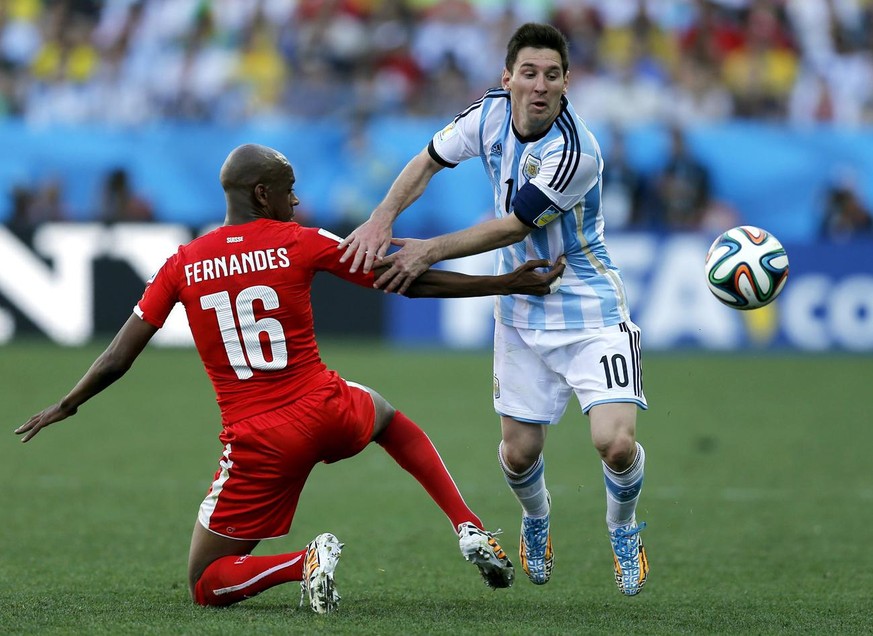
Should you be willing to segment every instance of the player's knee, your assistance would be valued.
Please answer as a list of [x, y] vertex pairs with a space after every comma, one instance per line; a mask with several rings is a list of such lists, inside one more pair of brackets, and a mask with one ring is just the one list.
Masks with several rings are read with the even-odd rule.
[[205, 607], [222, 607], [236, 602], [240, 599], [234, 595], [219, 595], [214, 592], [216, 588], [224, 587], [224, 583], [219, 574], [216, 580], [217, 573], [213, 571], [211, 575], [209, 575], [205, 573], [194, 576], [189, 574], [189, 597], [194, 604]]
[[202, 599], [198, 599], [198, 586], [208, 565], [189, 563], [188, 574], [187, 579], [189, 596], [194, 603], [203, 605]]
[[188, 585], [189, 598], [194, 604], [201, 605], [205, 605], [204, 599], [202, 597], [198, 598], [198, 590], [197, 586], [200, 579], [200, 576], [195, 577], [189, 574]]
[[634, 459], [636, 451], [636, 443], [633, 435], [625, 433], [605, 439], [599, 440], [595, 440], [595, 446], [602, 460], [612, 469], [619, 472], [623, 471], [631, 465]]
[[631, 466], [635, 456], [636, 450], [635, 429], [636, 407], [631, 404], [615, 404], [598, 405], [589, 412], [592, 441], [602, 460], [612, 469], [620, 472]]
[[384, 398], [377, 392], [373, 389], [367, 388], [372, 398], [374, 406], [374, 425], [372, 439], [375, 440], [389, 425], [393, 419], [396, 411], [394, 407]]
[[529, 445], [519, 444], [515, 444], [504, 442], [500, 445], [500, 451], [503, 465], [514, 473], [521, 474], [528, 470], [537, 460], [541, 453], [541, 448]]
[[395, 408], [383, 398], [376, 393], [373, 393], [375, 412], [374, 426], [372, 439], [376, 440], [381, 433], [391, 424], [396, 412]]

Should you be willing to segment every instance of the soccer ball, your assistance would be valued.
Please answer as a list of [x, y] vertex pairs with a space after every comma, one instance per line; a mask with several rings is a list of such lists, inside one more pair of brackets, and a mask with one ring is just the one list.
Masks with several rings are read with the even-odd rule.
[[761, 228], [745, 225], [732, 228], [717, 237], [708, 250], [705, 261], [706, 282], [710, 290], [719, 301], [732, 308], [743, 310], [755, 309], [767, 305], [777, 297], [786, 283], [789, 271], [789, 265], [787, 253], [777, 238]]

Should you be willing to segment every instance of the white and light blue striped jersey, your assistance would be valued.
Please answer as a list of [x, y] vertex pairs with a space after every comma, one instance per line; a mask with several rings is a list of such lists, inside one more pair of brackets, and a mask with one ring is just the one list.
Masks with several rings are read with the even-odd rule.
[[[613, 265], [604, 242], [604, 223], [601, 198], [603, 162], [598, 142], [564, 97], [559, 116], [546, 132], [531, 138], [522, 138], [512, 126], [509, 91], [493, 88], [434, 136], [428, 147], [431, 156], [445, 166], [452, 167], [465, 160], [477, 156], [481, 158], [493, 188], [495, 214], [500, 217], [518, 210], [522, 203], [536, 202], [535, 217], [524, 220], [535, 228], [523, 241], [497, 250], [497, 274], [508, 273], [529, 259], [548, 259], [554, 263], [563, 253], [568, 259], [559, 292], [542, 297], [522, 295], [496, 297], [495, 319], [512, 326], [531, 329], [572, 329], [614, 325], [630, 319], [625, 290], [618, 268]], [[525, 188], [520, 198], [517, 193], [529, 183], [537, 189]]]

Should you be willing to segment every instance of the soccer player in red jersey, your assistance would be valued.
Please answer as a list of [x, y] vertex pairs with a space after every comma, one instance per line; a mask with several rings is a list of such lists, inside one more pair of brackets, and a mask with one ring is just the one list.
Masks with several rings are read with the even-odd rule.
[[[195, 603], [211, 606], [229, 605], [286, 582], [299, 581], [311, 608], [318, 613], [333, 611], [339, 600], [333, 577], [342, 545], [332, 533], [322, 533], [300, 551], [268, 556], [250, 555], [261, 540], [283, 536], [289, 532], [301, 491], [312, 468], [319, 462], [331, 463], [355, 455], [373, 440], [383, 447], [398, 464], [418, 480], [451, 521], [464, 557], [478, 566], [487, 586], [510, 587], [514, 576], [512, 564], [478, 517], [468, 508], [434, 446], [422, 429], [371, 389], [342, 379], [322, 362], [314, 336], [310, 289], [315, 272], [326, 271], [371, 289], [379, 271], [352, 274], [340, 261], [339, 238], [321, 229], [303, 227], [293, 221], [296, 199], [294, 170], [281, 152], [251, 143], [232, 150], [221, 169], [220, 179], [227, 201], [225, 225], [180, 247], [150, 280], [131, 317], [72, 390], [57, 403], [41, 411], [15, 430], [26, 443], [45, 427], [75, 414], [79, 406], [123, 376], [179, 301], [184, 305], [197, 350], [214, 388], [221, 413], [223, 454], [193, 530], [188, 567], [189, 590]], [[474, 276], [429, 269], [405, 293], [409, 296], [476, 296], [498, 294], [547, 294], [555, 286], [564, 268], [541, 260], [530, 262], [504, 276]]]

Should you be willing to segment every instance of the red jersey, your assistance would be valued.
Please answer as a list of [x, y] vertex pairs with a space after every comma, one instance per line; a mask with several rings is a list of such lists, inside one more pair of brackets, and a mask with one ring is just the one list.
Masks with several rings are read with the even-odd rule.
[[317, 271], [327, 271], [362, 286], [372, 286], [375, 274], [349, 273], [349, 263], [340, 263], [339, 238], [323, 230], [303, 227], [295, 223], [262, 219], [241, 225], [223, 226], [182, 246], [163, 265], [148, 284], [134, 311], [144, 320], [157, 327], [162, 326], [177, 301], [183, 304], [196, 347], [215, 390], [224, 425], [286, 405], [327, 381], [328, 372], [320, 357], [315, 338], [310, 294], [313, 277]]

